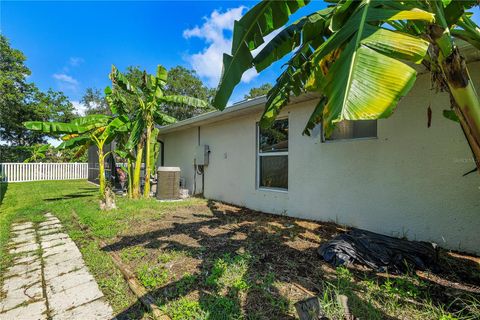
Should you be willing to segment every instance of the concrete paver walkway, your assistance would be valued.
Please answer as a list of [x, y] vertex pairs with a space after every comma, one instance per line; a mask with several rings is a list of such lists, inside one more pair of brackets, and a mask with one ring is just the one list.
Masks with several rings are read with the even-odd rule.
[[12, 225], [13, 236], [9, 244], [9, 251], [14, 257], [13, 264], [6, 272], [2, 291], [7, 294], [0, 302], [0, 320], [21, 320], [50, 319], [54, 320], [67, 319], [112, 319], [113, 311], [106, 301], [95, 280], [86, 267], [80, 252], [75, 244], [63, 230], [59, 220], [48, 212], [45, 221], [36, 226], [30, 222]]

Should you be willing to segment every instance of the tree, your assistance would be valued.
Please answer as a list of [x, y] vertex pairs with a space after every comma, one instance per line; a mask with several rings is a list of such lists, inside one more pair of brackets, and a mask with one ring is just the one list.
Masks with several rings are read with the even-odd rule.
[[[135, 114], [141, 107], [137, 96], [119, 86], [114, 85], [115, 91], [108, 87], [105, 90], [105, 97], [109, 105], [115, 106], [118, 113], [129, 117], [132, 121], [128, 122], [129, 130], [118, 134], [115, 140], [116, 146], [114, 151], [115, 155], [126, 161], [126, 167], [120, 168], [128, 175], [128, 181], [127, 194], [129, 198], [140, 198], [141, 172], [142, 164], [144, 161], [145, 136], [143, 134], [140, 142], [133, 146], [129, 144], [130, 132], [135, 122]], [[139, 88], [142, 84], [143, 73], [138, 66], [128, 66], [124, 74], [125, 78], [131, 83]], [[159, 149], [159, 143], [157, 140], [158, 133], [156, 128], [152, 130], [150, 142], [152, 151]], [[150, 164], [154, 164], [156, 159], [155, 152], [151, 152]]]
[[[168, 76], [165, 88], [165, 95], [171, 95], [188, 96], [200, 99], [206, 101], [210, 101], [214, 95], [214, 90], [205, 86], [194, 70], [188, 69], [181, 66], [172, 67], [168, 72]], [[184, 105], [164, 104], [162, 107], [163, 112], [179, 120], [187, 119], [205, 112], [212, 109], [202, 107], [200, 108], [188, 105]]]
[[25, 162], [23, 163], [28, 163], [35, 162], [39, 160], [47, 158], [46, 157], [46, 153], [50, 147], [50, 145], [48, 144], [43, 144], [45, 145], [39, 144], [37, 144], [31, 147], [30, 146], [31, 156], [23, 161]]
[[30, 70], [24, 65], [26, 58], [21, 51], [11, 48], [8, 39], [2, 35], [0, 35], [0, 71], [1, 69], [0, 78], [0, 88], [1, 92], [0, 97], [0, 107], [5, 108], [8, 104], [17, 103], [23, 100], [25, 95], [22, 93], [27, 91], [28, 84], [26, 82], [26, 77], [31, 74]]
[[30, 157], [31, 157], [31, 150], [26, 146], [18, 146], [0, 145], [0, 163], [11, 162], [22, 162], [26, 159]]
[[21, 51], [11, 48], [8, 40], [4, 36], [0, 35], [0, 140], [14, 146], [27, 146], [39, 143], [44, 143], [47, 137], [56, 137], [56, 135], [29, 131], [22, 124], [22, 122], [29, 121], [69, 121], [75, 117], [73, 106], [68, 99], [63, 93], [49, 90], [45, 93], [40, 91], [33, 83], [29, 83], [25, 80], [31, 73], [24, 63], [26, 58]]
[[[181, 66], [172, 67], [168, 72], [168, 76], [165, 88], [165, 93], [169, 95], [185, 95], [207, 101], [211, 100], [215, 94], [215, 90], [205, 86], [194, 70], [188, 69]], [[80, 102], [86, 107], [86, 114], [109, 114], [109, 107], [104, 95], [100, 90], [93, 88], [88, 88]], [[187, 119], [213, 109], [214, 108], [197, 108], [185, 105], [176, 105], [166, 104], [161, 106], [163, 112], [179, 120]], [[137, 86], [141, 85], [142, 72], [139, 66], [129, 66], [124, 74], [129, 81]], [[129, 101], [130, 99], [130, 105], [137, 105], [138, 101], [127, 92], [123, 92]]]
[[[136, 161], [134, 170], [133, 189], [133, 197], [137, 199], [140, 195], [140, 173], [144, 148], [145, 150], [145, 173], [144, 196], [146, 199], [150, 194], [150, 174], [152, 147], [152, 138], [156, 141], [157, 137], [152, 135], [154, 124], [163, 125], [172, 123], [177, 120], [165, 113], [161, 106], [170, 105], [182, 105], [190, 106], [194, 108], [204, 108], [208, 107], [208, 103], [200, 99], [187, 96], [177, 95], [167, 95], [165, 90], [168, 76], [167, 70], [160, 65], [157, 68], [156, 75], [150, 75], [145, 71], [142, 73], [141, 84], [138, 86], [133, 83], [113, 65], [110, 77], [113, 84], [113, 90], [107, 87], [105, 91], [110, 105], [116, 107], [115, 113], [124, 114], [129, 112], [129, 118], [132, 124], [130, 135], [126, 144], [126, 148], [130, 150], [136, 147]], [[133, 108], [128, 99], [135, 98]]]
[[244, 95], [244, 98], [247, 99], [253, 99], [253, 98], [262, 96], [267, 95], [268, 92], [272, 89], [272, 85], [270, 83], [266, 83], [264, 84], [263, 84], [259, 87], [255, 87], [250, 89], [249, 93]]
[[105, 200], [105, 169], [104, 167], [105, 159], [110, 152], [104, 153], [104, 145], [109, 143], [114, 139], [117, 132], [127, 130], [126, 125], [128, 121], [127, 117], [118, 116], [114, 117], [106, 115], [90, 115], [78, 118], [68, 123], [56, 122], [47, 122], [35, 121], [25, 122], [24, 124], [27, 129], [37, 131], [48, 133], [63, 134], [62, 140], [64, 140], [58, 147], [60, 150], [80, 147], [84, 150], [88, 148], [92, 144], [96, 146], [98, 150], [99, 172], [99, 192], [101, 201]]
[[109, 114], [110, 112], [107, 102], [104, 96], [100, 90], [93, 88], [87, 88], [84, 95], [80, 101], [86, 108], [85, 115], [95, 114]]
[[378, 1], [374, 0], [338, 1], [326, 9], [314, 12], [285, 27], [253, 57], [252, 51], [261, 45], [265, 36], [287, 24], [289, 15], [308, 4], [307, 0], [291, 1], [263, 1], [254, 7], [235, 23], [231, 55], [224, 54], [222, 77], [213, 104], [220, 109], [224, 108], [234, 88], [245, 71], [254, 66], [259, 73], [287, 54], [292, 55], [267, 97], [267, 102], [261, 121], [261, 126], [269, 126], [289, 100], [291, 94], [298, 95], [306, 90], [318, 92], [321, 97], [306, 126], [304, 133], [308, 134], [317, 123], [322, 123], [327, 135], [331, 134], [336, 123], [345, 120], [361, 120], [386, 118], [392, 114], [400, 98], [408, 93], [416, 79], [416, 71], [406, 63], [423, 63], [430, 72], [437, 88], [450, 94], [452, 110], [445, 110], [444, 114], [451, 119], [458, 119], [480, 168], [480, 105], [464, 59], [459, 52], [456, 42], [460, 38], [480, 50], [480, 30], [467, 11], [478, 3], [474, 0], [416, 1]]
[[23, 148], [28, 152], [28, 157], [23, 162], [61, 163], [76, 162], [82, 162], [84, 163], [88, 161], [87, 154], [85, 147], [81, 146], [74, 147], [66, 149], [59, 149], [55, 147], [48, 144], [36, 144], [29, 147], [18, 147]]
[[63, 93], [54, 91], [50, 89], [45, 93], [40, 91], [32, 84], [28, 84], [26, 88], [27, 92], [23, 93], [23, 100], [19, 101], [10, 101], [0, 107], [0, 139], [5, 141], [14, 146], [27, 146], [39, 143], [45, 143], [48, 137], [54, 138], [58, 138], [58, 135], [54, 133], [45, 133], [29, 131], [21, 124], [26, 121], [69, 121], [75, 118], [74, 108], [70, 101]]

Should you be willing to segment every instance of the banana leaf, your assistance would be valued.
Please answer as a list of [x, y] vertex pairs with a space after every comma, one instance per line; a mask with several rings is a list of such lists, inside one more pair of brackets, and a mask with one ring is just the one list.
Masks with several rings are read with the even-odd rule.
[[223, 59], [223, 69], [221, 78], [217, 92], [212, 104], [220, 110], [224, 109], [232, 93], [235, 86], [239, 83], [244, 72], [253, 66], [252, 62], [253, 58], [251, 51], [263, 44], [265, 36], [285, 25], [288, 21], [289, 17], [299, 9], [307, 4], [310, 0], [288, 0], [284, 1], [272, 0], [266, 0], [257, 4], [242, 17], [239, 21], [235, 21], [233, 34], [231, 54], [224, 54]]
[[293, 51], [294, 49], [311, 41], [315, 40], [323, 42], [323, 36], [326, 27], [329, 27], [326, 23], [334, 8], [326, 8], [328, 9], [321, 10], [302, 18], [293, 23], [278, 33], [253, 59], [253, 63], [257, 72], [260, 72]]

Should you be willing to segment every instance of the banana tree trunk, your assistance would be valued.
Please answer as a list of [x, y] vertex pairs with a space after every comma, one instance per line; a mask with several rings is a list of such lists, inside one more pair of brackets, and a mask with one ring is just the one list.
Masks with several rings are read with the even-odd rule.
[[99, 189], [100, 199], [103, 200], [105, 199], [105, 169], [104, 162], [105, 156], [103, 152], [103, 146], [101, 143], [98, 147], [98, 151], [99, 169]]
[[454, 90], [450, 89], [454, 98], [456, 103], [455, 110], [465, 135], [471, 148], [476, 165], [480, 173], [480, 136], [479, 132], [480, 126], [480, 117], [479, 113], [480, 109], [480, 105], [477, 98], [476, 100], [471, 99], [475, 97], [473, 85], [469, 85], [469, 87], [464, 89], [456, 89]]
[[435, 24], [429, 25], [429, 36], [432, 40], [433, 52], [438, 52], [437, 58], [437, 62], [443, 74], [443, 76], [449, 88], [450, 94], [455, 103], [452, 103], [470, 147], [479, 173], [480, 173], [480, 106], [478, 97], [468, 71], [465, 59], [461, 55], [453, 40], [449, 26], [447, 22], [442, 1], [432, 1], [430, 4], [432, 9], [436, 16]]
[[133, 180], [133, 175], [132, 164], [130, 159], [127, 159], [127, 170], [128, 178], [127, 195], [130, 200], [132, 197], [132, 191], [133, 183], [132, 178]]
[[143, 197], [145, 198], [149, 198], [150, 194], [150, 173], [151, 143], [150, 144], [151, 137], [152, 125], [148, 123], [146, 130], [146, 146], [145, 167], [145, 177], [144, 192]]
[[140, 189], [141, 181], [141, 169], [143, 154], [144, 145], [142, 140], [137, 146], [137, 151], [134, 170], [133, 178], [132, 195], [133, 198], [136, 199], [140, 198], [141, 193]]
[[449, 57], [443, 58], [440, 54], [440, 65], [445, 78], [450, 90], [451, 95], [455, 102], [454, 109], [460, 121], [461, 126], [463, 130], [472, 151], [479, 174], [480, 172], [480, 103], [475, 89], [471, 79], [465, 62], [456, 48]]

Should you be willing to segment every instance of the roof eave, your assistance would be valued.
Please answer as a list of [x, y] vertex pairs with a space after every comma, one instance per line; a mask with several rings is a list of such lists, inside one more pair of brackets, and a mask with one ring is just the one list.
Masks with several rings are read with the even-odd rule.
[[[265, 95], [236, 103], [231, 106], [226, 108], [222, 111], [211, 111], [167, 126], [159, 127], [159, 134], [165, 134], [177, 131], [200, 126], [230, 119], [262, 111], [267, 100]], [[459, 49], [466, 58], [468, 62], [480, 61], [480, 50], [463, 41], [459, 45]], [[315, 93], [305, 93], [297, 97], [292, 97], [290, 104], [294, 104], [307, 101], [318, 99], [319, 95]], [[421, 74], [427, 72], [423, 65], [414, 65], [413, 67]]]
[[[222, 111], [215, 111], [209, 112], [166, 126], [159, 128], [159, 134], [165, 134], [194, 127], [210, 124], [255, 113], [258, 113], [263, 111], [266, 101], [266, 96], [263, 96], [243, 101], [226, 108]], [[302, 102], [318, 99], [319, 95], [315, 93], [305, 93], [297, 97], [292, 97], [290, 101], [290, 105]]]

